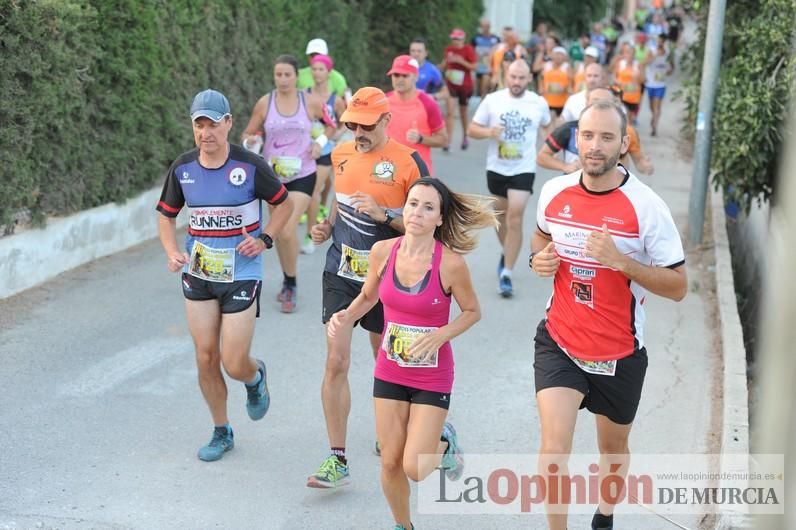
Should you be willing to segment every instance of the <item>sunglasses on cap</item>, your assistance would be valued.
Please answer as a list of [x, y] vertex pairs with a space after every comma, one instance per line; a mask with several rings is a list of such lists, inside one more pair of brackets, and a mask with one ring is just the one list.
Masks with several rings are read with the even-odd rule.
[[383, 120], [384, 115], [382, 115], [374, 124], [370, 125], [366, 125], [353, 122], [345, 122], [344, 124], [346, 128], [350, 130], [356, 132], [358, 128], [366, 132], [372, 132], [379, 124]]

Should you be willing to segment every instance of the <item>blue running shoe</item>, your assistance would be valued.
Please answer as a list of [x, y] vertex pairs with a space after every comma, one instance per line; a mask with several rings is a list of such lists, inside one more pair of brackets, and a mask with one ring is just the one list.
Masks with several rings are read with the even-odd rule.
[[200, 448], [197, 455], [200, 460], [208, 462], [212, 461], [216, 461], [222, 458], [224, 453], [234, 449], [234, 436], [231, 428], [223, 427], [215, 427], [211, 441], [208, 444]]
[[411, 524], [411, 529], [408, 529], [404, 526], [400, 524], [396, 524], [396, 525], [394, 528], [394, 530], [414, 530], [414, 528], [415, 528], [413, 524]]
[[511, 278], [508, 276], [501, 276], [499, 280], [499, 294], [504, 298], [511, 298], [513, 295], [513, 288]]
[[442, 436], [448, 443], [448, 447], [443, 455], [441, 464], [445, 471], [446, 475], [450, 480], [455, 481], [461, 477], [464, 467], [464, 461], [462, 448], [458, 444], [457, 435], [453, 425], [449, 422], [445, 422], [443, 429]]
[[253, 386], [245, 385], [247, 392], [247, 402], [246, 407], [249, 417], [253, 420], [259, 420], [263, 418], [269, 409], [270, 403], [270, 396], [268, 391], [266, 378], [267, 378], [266, 368], [264, 362], [258, 359], [256, 362], [261, 376], [259, 383]]
[[346, 485], [350, 482], [350, 477], [347, 465], [342, 463], [336, 455], [330, 455], [321, 465], [317, 472], [308, 478], [307, 486], [314, 488], [334, 488]]

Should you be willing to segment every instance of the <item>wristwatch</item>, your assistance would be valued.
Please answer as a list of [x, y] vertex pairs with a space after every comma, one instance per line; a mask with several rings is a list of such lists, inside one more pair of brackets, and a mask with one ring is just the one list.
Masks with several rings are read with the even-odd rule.
[[385, 209], [384, 214], [385, 212], [385, 220], [381, 223], [385, 225], [390, 225], [393, 219], [395, 219], [396, 215], [389, 209]]
[[266, 250], [267, 249], [271, 249], [273, 246], [273, 239], [267, 233], [263, 232], [259, 235], [258, 234], [258, 239], [259, 239], [264, 242]]
[[529, 258], [528, 264], [530, 269], [533, 270], [533, 267], [532, 262], [536, 252], [531, 251]]

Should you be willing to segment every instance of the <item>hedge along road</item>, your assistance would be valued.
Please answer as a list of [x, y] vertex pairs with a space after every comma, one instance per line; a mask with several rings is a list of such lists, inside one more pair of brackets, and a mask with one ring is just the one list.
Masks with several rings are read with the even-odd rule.
[[[372, 452], [374, 429], [371, 393], [373, 363], [363, 332], [355, 332], [351, 373], [352, 399], [348, 447], [353, 484], [336, 492], [306, 489], [304, 481], [328, 452], [319, 392], [325, 358], [324, 331], [320, 321], [321, 274], [326, 247], [299, 259], [299, 306], [296, 314], [280, 314], [275, 300], [281, 281], [276, 254], [268, 252], [260, 316], [252, 352], [267, 361], [273, 406], [264, 420], [253, 424], [244, 411], [245, 392], [241, 384], [230, 385], [230, 414], [237, 446], [218, 463], [197, 461], [196, 450], [209, 439], [212, 424], [198, 388], [178, 276], [167, 272], [160, 244], [153, 240], [122, 253], [89, 264], [0, 303], [0, 386], [3, 390], [0, 423], [4, 441], [0, 455], [0, 528], [352, 528], [392, 528], [392, 519], [379, 487], [379, 460]], [[493, 234], [484, 232], [478, 249], [467, 258], [484, 313], [480, 323], [453, 344], [458, 369], [450, 413], [466, 453], [536, 453], [540, 441], [532, 378], [532, 335], [551, 290], [551, 283], [534, 277], [524, 266], [524, 250], [514, 276], [515, 298], [499, 298], [495, 268], [500, 249]], [[649, 296], [647, 334], [650, 367], [631, 442], [631, 450], [641, 453], [716, 451], [710, 439], [714, 393], [711, 374], [720, 372], [713, 357], [707, 305], [694, 291], [679, 305]], [[669, 202], [680, 227], [686, 216], [689, 167], [675, 156], [677, 129], [675, 105], [669, 101], [659, 139], [641, 138], [657, 165], [656, 175], [646, 180]], [[438, 173], [456, 190], [485, 193], [485, 142], [472, 142], [468, 152], [434, 153]], [[531, 516], [415, 516], [417, 528], [544, 528], [544, 519], [539, 508]], [[573, 451], [592, 454], [597, 451], [592, 415], [581, 413]], [[624, 515], [616, 521], [627, 528], [676, 528], [656, 515]], [[678, 516], [673, 519], [687, 528], [698, 528], [700, 516]], [[534, 197], [525, 218], [526, 242], [534, 222]], [[571, 527], [587, 527], [591, 517], [571, 516]], [[541, 172], [535, 190], [553, 174]]]

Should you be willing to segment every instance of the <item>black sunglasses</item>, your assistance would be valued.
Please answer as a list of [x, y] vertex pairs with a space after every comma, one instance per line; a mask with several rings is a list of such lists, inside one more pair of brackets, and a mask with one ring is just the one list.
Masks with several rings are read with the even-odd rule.
[[344, 125], [350, 130], [356, 132], [358, 128], [366, 132], [372, 132], [379, 124], [384, 116], [381, 116], [374, 124], [370, 125], [365, 125], [353, 122], [345, 122]]

